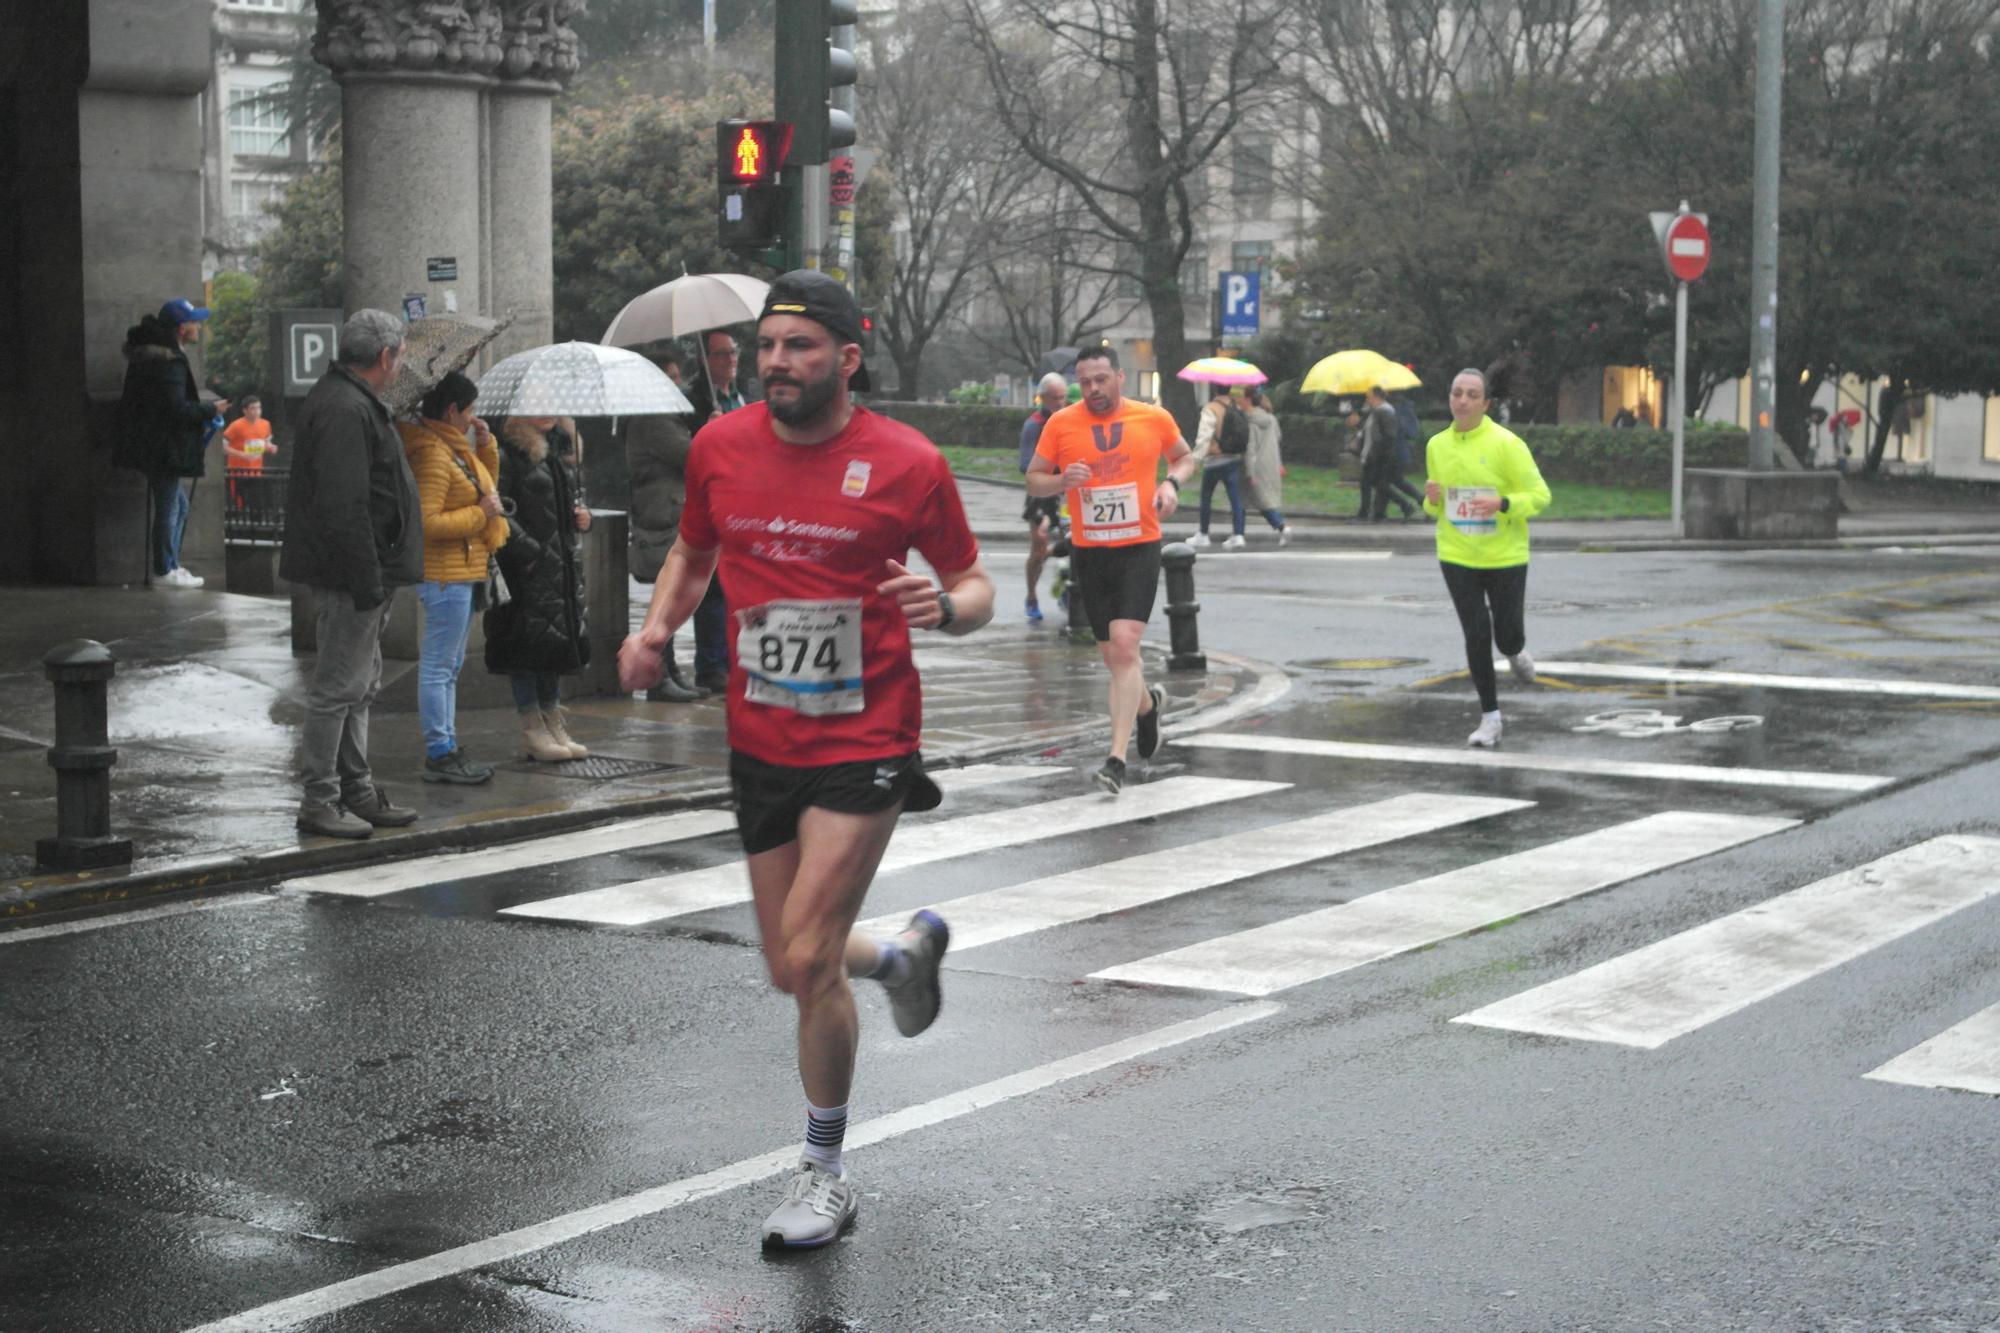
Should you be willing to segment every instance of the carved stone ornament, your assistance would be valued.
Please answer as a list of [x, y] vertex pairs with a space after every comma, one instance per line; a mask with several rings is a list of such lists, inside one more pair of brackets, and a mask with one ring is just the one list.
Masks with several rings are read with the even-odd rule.
[[487, 76], [499, 71], [508, 53], [502, 0], [316, 0], [318, 21], [311, 48], [313, 57], [336, 74], [393, 70]]
[[585, 10], [584, 0], [507, 0], [506, 50], [502, 66], [503, 77], [536, 79], [566, 84], [579, 67], [577, 38], [568, 21]]

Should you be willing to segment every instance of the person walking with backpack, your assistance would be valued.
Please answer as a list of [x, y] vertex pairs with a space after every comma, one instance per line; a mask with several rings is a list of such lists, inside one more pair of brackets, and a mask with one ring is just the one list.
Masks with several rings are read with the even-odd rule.
[[[1201, 411], [1197, 424], [1197, 437], [1193, 452], [1202, 467], [1202, 479], [1197, 533], [1189, 539], [1189, 545], [1204, 549], [1212, 544], [1209, 531], [1213, 493], [1218, 484], [1225, 489], [1231, 506], [1232, 535], [1223, 543], [1225, 549], [1241, 549], [1246, 545], [1245, 528], [1246, 509], [1243, 497], [1244, 466], [1251, 439], [1250, 421], [1234, 391], [1218, 392]], [[1290, 540], [1280, 516], [1268, 508], [1263, 515], [1280, 534], [1280, 545]]]

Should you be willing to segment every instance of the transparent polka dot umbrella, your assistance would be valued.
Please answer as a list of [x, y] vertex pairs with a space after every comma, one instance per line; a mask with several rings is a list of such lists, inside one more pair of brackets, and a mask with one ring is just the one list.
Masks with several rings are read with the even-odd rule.
[[663, 372], [638, 353], [582, 342], [568, 342], [523, 351], [497, 362], [478, 382], [477, 411], [483, 416], [567, 416], [586, 417], [692, 413], [693, 405]]

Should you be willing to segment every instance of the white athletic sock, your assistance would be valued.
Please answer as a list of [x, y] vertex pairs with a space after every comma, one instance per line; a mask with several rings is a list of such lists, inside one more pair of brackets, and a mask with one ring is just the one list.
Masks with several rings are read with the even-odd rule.
[[848, 1120], [848, 1108], [846, 1104], [832, 1108], [819, 1108], [808, 1102], [806, 1142], [803, 1151], [804, 1158], [820, 1165], [837, 1176], [842, 1170], [842, 1148]]
[[1482, 713], [1482, 722], [1502, 723], [1503, 720], [1501, 710], [1494, 710]]
[[893, 940], [872, 941], [879, 952], [875, 965], [864, 974], [867, 978], [877, 980], [888, 986], [900, 985], [907, 982], [911, 974], [912, 963], [906, 952]]

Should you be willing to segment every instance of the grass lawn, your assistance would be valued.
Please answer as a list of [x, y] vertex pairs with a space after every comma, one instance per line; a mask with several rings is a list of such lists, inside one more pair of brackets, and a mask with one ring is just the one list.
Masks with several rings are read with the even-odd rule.
[[[1552, 503], [1539, 517], [1551, 519], [1668, 518], [1672, 507], [1668, 488], [1645, 488], [1560, 482], [1551, 484]], [[1352, 516], [1360, 503], [1355, 485], [1342, 481], [1334, 468], [1291, 466], [1285, 483], [1284, 510], [1301, 515]], [[1015, 457], [1010, 451], [959, 446], [940, 446], [956, 473], [1016, 483], [1020, 480]], [[1197, 486], [1191, 485], [1183, 504], [1192, 505], [1198, 496]], [[1225, 503], [1219, 490], [1214, 503]]]

